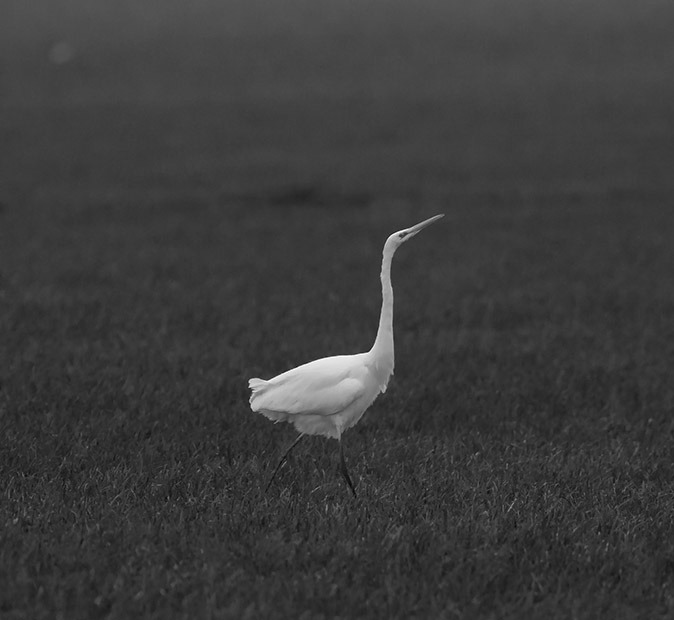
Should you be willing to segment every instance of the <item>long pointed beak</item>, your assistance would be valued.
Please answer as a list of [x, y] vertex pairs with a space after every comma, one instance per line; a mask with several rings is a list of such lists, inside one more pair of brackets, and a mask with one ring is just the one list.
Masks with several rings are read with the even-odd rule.
[[444, 216], [444, 214], [438, 214], [413, 226], [413, 227], [408, 228], [406, 232], [410, 235], [414, 235], [423, 229]]

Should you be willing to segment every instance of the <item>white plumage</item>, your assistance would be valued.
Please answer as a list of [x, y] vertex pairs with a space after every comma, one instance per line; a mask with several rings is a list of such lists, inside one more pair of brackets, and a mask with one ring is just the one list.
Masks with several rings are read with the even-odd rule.
[[318, 434], [339, 439], [342, 432], [354, 425], [380, 392], [385, 391], [388, 377], [380, 376], [379, 380], [372, 380], [377, 374], [370, 352], [351, 356], [334, 356], [313, 361], [288, 371], [269, 380], [251, 379], [249, 385], [253, 392], [250, 401], [252, 409], [275, 421], [291, 421], [299, 432], [312, 435]]
[[351, 355], [341, 355], [319, 359], [294, 368], [268, 380], [253, 378], [249, 380], [251, 409], [264, 415], [275, 422], [290, 421], [301, 434], [285, 453], [271, 477], [268, 486], [294, 446], [303, 435], [322, 435], [337, 439], [340, 443], [341, 471], [352, 492], [356, 494], [345, 464], [341, 439], [342, 433], [357, 423], [379, 394], [384, 392], [394, 369], [393, 312], [393, 294], [390, 275], [392, 258], [398, 247], [427, 226], [443, 216], [441, 213], [410, 228], [393, 233], [387, 240], [383, 250], [381, 275], [382, 289], [382, 304], [378, 332], [373, 346], [368, 352]]

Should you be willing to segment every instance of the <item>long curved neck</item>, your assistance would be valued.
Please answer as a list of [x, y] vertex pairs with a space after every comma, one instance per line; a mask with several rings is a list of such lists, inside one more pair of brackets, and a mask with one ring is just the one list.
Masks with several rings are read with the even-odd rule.
[[382, 304], [378, 329], [376, 338], [371, 351], [375, 357], [390, 361], [391, 371], [393, 370], [394, 356], [393, 323], [393, 291], [391, 281], [391, 265], [393, 256], [395, 249], [390, 247], [385, 246], [383, 252], [381, 272], [382, 296]]

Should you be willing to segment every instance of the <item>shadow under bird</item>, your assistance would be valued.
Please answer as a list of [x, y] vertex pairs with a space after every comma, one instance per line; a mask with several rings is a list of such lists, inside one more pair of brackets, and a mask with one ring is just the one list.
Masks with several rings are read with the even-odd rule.
[[323, 358], [296, 367], [268, 380], [253, 378], [249, 380], [251, 410], [262, 414], [276, 423], [282, 421], [291, 422], [300, 433], [283, 455], [269, 480], [266, 490], [296, 444], [304, 435], [321, 435], [337, 439], [339, 443], [341, 473], [355, 497], [356, 491], [347, 469], [341, 438], [343, 433], [357, 423], [379, 394], [385, 392], [394, 367], [393, 310], [393, 293], [391, 281], [391, 263], [396, 250], [405, 242], [445, 215], [439, 214], [413, 226], [390, 235], [384, 244], [381, 271], [382, 303], [378, 330], [374, 344], [369, 351], [353, 355], [342, 355]]

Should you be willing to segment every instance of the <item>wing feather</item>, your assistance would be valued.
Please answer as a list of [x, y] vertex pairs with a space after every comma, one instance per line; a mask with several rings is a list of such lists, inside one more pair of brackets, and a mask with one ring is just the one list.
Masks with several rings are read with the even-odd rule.
[[253, 411], [273, 414], [274, 419], [282, 419], [288, 415], [310, 414], [327, 416], [343, 411], [364, 393], [365, 387], [363, 372], [364, 368], [349, 356], [339, 356], [314, 361], [286, 372], [269, 380], [251, 379], [248, 384], [252, 391], [250, 402]]

